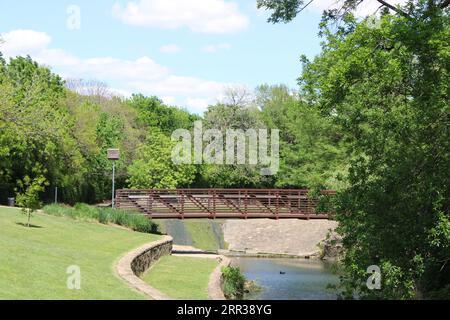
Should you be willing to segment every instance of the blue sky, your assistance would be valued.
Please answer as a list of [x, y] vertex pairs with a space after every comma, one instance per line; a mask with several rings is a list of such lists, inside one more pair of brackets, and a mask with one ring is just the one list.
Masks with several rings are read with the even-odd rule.
[[[166, 102], [184, 107], [200, 114], [208, 104], [216, 101], [225, 87], [236, 85], [248, 86], [249, 90], [262, 83], [274, 84], [283, 83], [295, 88], [301, 68], [298, 57], [302, 54], [312, 57], [320, 52], [320, 40], [317, 36], [322, 7], [317, 5], [307, 9], [293, 23], [272, 25], [266, 22], [267, 13], [256, 9], [256, 0], [138, 0], [131, 4], [127, 0], [111, 1], [91, 1], [83, 0], [59, 1], [2, 0], [0, 15], [0, 32], [4, 41], [0, 49], [7, 57], [28, 54], [64, 77], [101, 80], [107, 83], [113, 90], [126, 95], [136, 92], [163, 97]], [[80, 9], [79, 29], [68, 28], [67, 22], [78, 22], [76, 11], [66, 12], [72, 4]]]

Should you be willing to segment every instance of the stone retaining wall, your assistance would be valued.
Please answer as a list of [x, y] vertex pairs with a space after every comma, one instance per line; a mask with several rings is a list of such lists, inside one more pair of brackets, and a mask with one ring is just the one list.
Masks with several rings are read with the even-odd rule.
[[[139, 278], [146, 271], [161, 257], [172, 253], [173, 243], [173, 238], [169, 236], [165, 236], [162, 240], [156, 241], [142, 246], [133, 250], [120, 259], [116, 266], [117, 274], [135, 289], [142, 292], [154, 300], [172, 300], [172, 298], [152, 287]], [[231, 260], [224, 256], [218, 256], [219, 264], [210, 276], [208, 286], [208, 295], [211, 300], [226, 300], [223, 291], [223, 282], [222, 267], [230, 265]]]
[[156, 241], [142, 246], [129, 252], [123, 257], [121, 258], [116, 266], [116, 270], [119, 276], [127, 282], [135, 289], [142, 292], [151, 298], [157, 300], [171, 300], [171, 298], [163, 293], [152, 287], [139, 278], [149, 267], [161, 257], [165, 255], [170, 255], [172, 250], [173, 240], [171, 236], [165, 236], [162, 240]]
[[208, 288], [208, 293], [209, 299], [214, 300], [226, 300], [223, 291], [223, 279], [222, 268], [230, 265], [231, 261], [230, 259], [224, 256], [219, 256], [220, 263], [214, 270], [209, 279]]
[[141, 251], [139, 255], [134, 258], [131, 263], [131, 268], [134, 274], [139, 277], [148, 270], [153, 263], [163, 256], [170, 255], [172, 251], [173, 240], [170, 236], [152, 244], [148, 247]]

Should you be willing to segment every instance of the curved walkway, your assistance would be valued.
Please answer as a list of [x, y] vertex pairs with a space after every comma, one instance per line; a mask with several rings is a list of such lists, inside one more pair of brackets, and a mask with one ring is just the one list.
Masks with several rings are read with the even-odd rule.
[[[149, 268], [150, 268], [152, 263], [156, 262], [158, 258], [165, 254], [159, 249], [170, 244], [172, 252], [172, 244], [173, 238], [166, 235], [163, 239], [146, 244], [129, 252], [119, 259], [115, 267], [117, 274], [130, 285], [134, 289], [143, 293], [150, 298], [154, 300], [174, 300], [174, 299], [146, 283], [139, 276]], [[215, 254], [205, 253], [197, 248], [178, 246], [173, 246], [174, 256], [179, 256], [201, 258], [215, 259], [219, 261], [219, 264], [210, 275], [208, 285], [208, 297], [212, 300], [226, 300], [222, 290], [222, 267], [230, 265], [230, 261], [227, 257]], [[155, 250], [156, 252], [155, 256], [152, 255]]]

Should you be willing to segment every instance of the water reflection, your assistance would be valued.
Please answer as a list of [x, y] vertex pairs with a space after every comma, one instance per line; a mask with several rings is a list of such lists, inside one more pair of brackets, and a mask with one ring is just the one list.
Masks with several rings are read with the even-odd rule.
[[294, 259], [276, 259], [254, 258], [233, 258], [231, 263], [235, 266], [239, 266], [247, 279], [256, 281], [263, 289], [262, 291], [250, 296], [245, 299], [262, 299], [275, 300], [279, 299], [292, 300], [329, 300], [336, 299], [336, 294], [331, 290], [326, 288], [328, 284], [336, 284], [338, 281], [338, 277], [332, 273], [331, 264], [316, 260]]

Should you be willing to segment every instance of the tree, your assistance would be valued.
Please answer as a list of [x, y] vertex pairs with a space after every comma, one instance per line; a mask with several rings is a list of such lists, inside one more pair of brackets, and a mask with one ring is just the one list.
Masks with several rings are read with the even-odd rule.
[[71, 78], [66, 80], [65, 83], [66, 88], [81, 95], [90, 96], [88, 97], [96, 99], [96, 102], [100, 102], [103, 99], [112, 97], [114, 95], [110, 91], [106, 83], [100, 81], [92, 80], [75, 79]]
[[[286, 23], [291, 21], [296, 17], [315, 0], [257, 0], [257, 7], [272, 11], [272, 13], [267, 22], [277, 23], [282, 22]], [[345, 16], [353, 12], [359, 6], [364, 6], [365, 2], [364, 0], [343, 0], [340, 6], [332, 9], [325, 10], [323, 16], [324, 22], [331, 20], [337, 20], [345, 18]], [[402, 6], [395, 5], [392, 1], [380, 0], [376, 0], [380, 4], [380, 8], [386, 9], [385, 12], [391, 11], [396, 13], [401, 16], [409, 18], [414, 17], [412, 11], [414, 7], [412, 4], [416, 1], [409, 1]], [[450, 4], [449, 0], [437, 0], [427, 2], [437, 8], [443, 9], [447, 8]]]
[[27, 227], [30, 227], [30, 220], [33, 213], [42, 207], [42, 203], [39, 197], [39, 193], [44, 191], [45, 187], [47, 184], [45, 177], [41, 176], [31, 179], [29, 176], [25, 176], [23, 180], [18, 182], [19, 189], [25, 190], [21, 193], [17, 193], [16, 197], [17, 203], [22, 209], [22, 213], [27, 216]]
[[144, 189], [154, 189], [163, 188], [173, 189], [179, 187], [185, 187], [194, 181], [196, 174], [196, 166], [185, 164], [175, 164], [172, 160], [172, 150], [175, 144], [165, 135], [157, 129], [153, 129], [148, 135], [146, 143], [138, 149], [136, 158], [128, 169], [129, 176], [128, 183], [131, 188]]
[[82, 169], [82, 158], [72, 134], [73, 125], [72, 118], [63, 104], [65, 96], [65, 88], [60, 77], [51, 73], [49, 69], [40, 66], [29, 58], [19, 58], [11, 59], [8, 64], [4, 61], [0, 63], [0, 183], [6, 190], [5, 194], [13, 192], [15, 182], [26, 176], [35, 176], [34, 170], [43, 169], [42, 173], [51, 184], [58, 180], [63, 187], [75, 183], [80, 180]]
[[[235, 87], [231, 87], [226, 90], [224, 100], [214, 105], [209, 106], [204, 115], [204, 127], [207, 129], [218, 129], [224, 137], [228, 130], [241, 130], [245, 132], [249, 129], [257, 130], [267, 128], [261, 116], [261, 113], [255, 104], [253, 98], [245, 88]], [[273, 185], [274, 177], [261, 175], [261, 169], [259, 165], [243, 164], [237, 164], [237, 160], [234, 164], [214, 165], [204, 164], [201, 169], [202, 184], [212, 187], [230, 188], [233, 187], [268, 187]], [[226, 139], [223, 139], [223, 150], [225, 150]], [[236, 143], [235, 150], [236, 155], [238, 146]]]
[[[450, 171], [450, 138], [448, 128], [450, 75], [449, 70], [450, 32], [449, 15], [432, 2], [419, 1], [410, 12], [414, 19], [399, 15], [382, 15], [379, 27], [374, 27], [365, 22], [358, 24], [350, 33], [343, 35], [326, 31], [327, 38], [322, 53], [311, 62], [305, 60], [304, 71], [300, 79], [303, 94], [309, 103], [320, 109], [322, 114], [339, 126], [349, 146], [350, 166], [347, 179], [348, 187], [341, 191], [336, 198], [336, 218], [339, 222], [338, 232], [342, 235], [345, 252], [343, 261], [344, 272], [340, 288], [344, 297], [379, 298], [403, 299], [438, 296], [447, 298], [450, 287], [450, 229], [448, 175]], [[382, 281], [381, 290], [369, 290], [366, 285], [366, 270], [371, 264], [381, 267]]]
[[309, 105], [300, 99], [298, 93], [292, 92], [285, 86], [281, 85], [277, 86], [262, 85], [256, 89], [256, 100], [262, 111], [262, 117], [270, 129], [280, 129], [281, 138], [280, 155], [281, 160], [279, 172], [276, 177], [276, 187], [287, 188], [332, 189], [342, 188], [337, 180], [338, 175], [346, 175], [346, 166], [347, 160], [342, 135], [337, 126], [331, 120], [321, 116], [320, 111], [316, 107]]
[[194, 121], [198, 119], [198, 117], [189, 113], [185, 110], [174, 107], [166, 106], [159, 98], [154, 96], [150, 97], [147, 97], [141, 94], [134, 94], [128, 102], [129, 105], [138, 111], [138, 119], [141, 124], [147, 128], [158, 128], [164, 133], [168, 135], [172, 134], [173, 131], [177, 129], [188, 129], [192, 127]]

